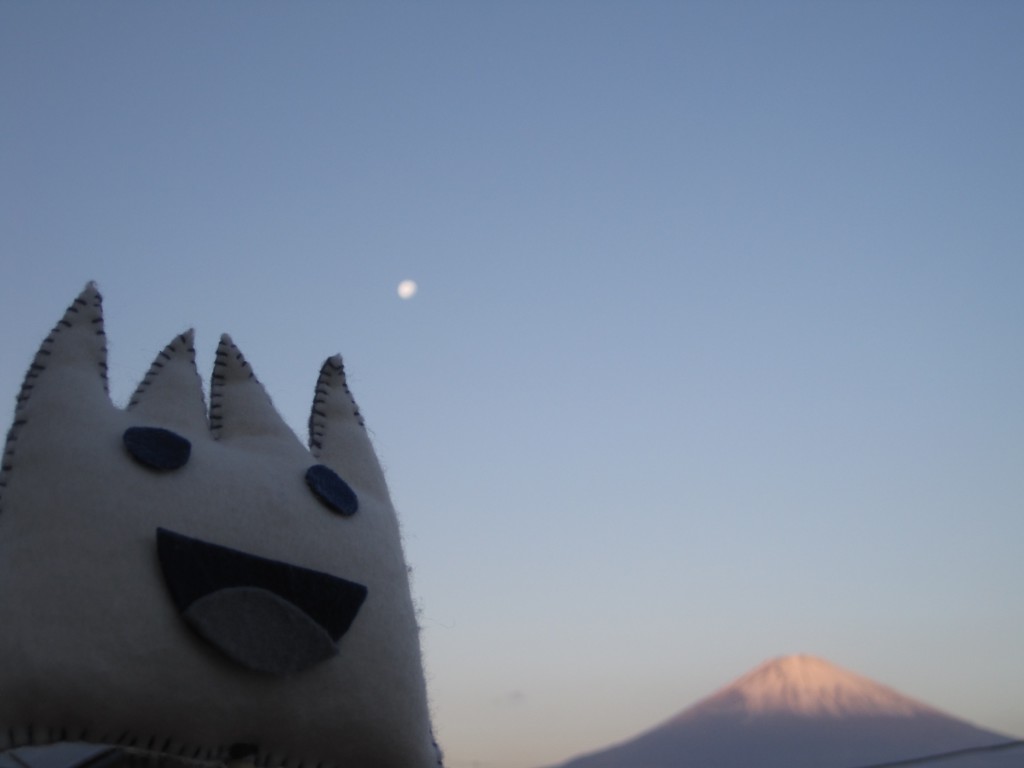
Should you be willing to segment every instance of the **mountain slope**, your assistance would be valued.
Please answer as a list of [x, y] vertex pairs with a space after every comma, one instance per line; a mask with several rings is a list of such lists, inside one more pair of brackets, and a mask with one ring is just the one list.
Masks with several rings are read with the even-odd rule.
[[766, 662], [723, 689], [657, 727], [621, 744], [568, 761], [562, 768], [792, 768], [855, 768], [1008, 741], [1007, 737], [963, 722], [856, 674], [811, 656], [790, 656]]

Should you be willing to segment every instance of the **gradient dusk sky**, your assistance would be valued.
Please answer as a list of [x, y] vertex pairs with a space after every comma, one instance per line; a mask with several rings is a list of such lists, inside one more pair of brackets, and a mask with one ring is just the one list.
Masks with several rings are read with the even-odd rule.
[[[392, 485], [411, 561], [438, 735], [452, 768], [531, 768], [603, 746], [654, 725], [773, 655], [811, 652], [984, 727], [1024, 737], [1024, 2], [66, 2], [0, 2], [0, 318], [0, 400], [8, 415], [33, 351], [86, 281], [96, 279], [105, 297], [113, 396], [122, 405], [156, 353], [175, 334], [194, 325], [202, 374], [208, 378], [218, 334], [229, 331], [291, 425], [302, 433], [321, 361], [340, 351]], [[395, 292], [400, 280], [417, 280], [419, 293], [404, 301]]]

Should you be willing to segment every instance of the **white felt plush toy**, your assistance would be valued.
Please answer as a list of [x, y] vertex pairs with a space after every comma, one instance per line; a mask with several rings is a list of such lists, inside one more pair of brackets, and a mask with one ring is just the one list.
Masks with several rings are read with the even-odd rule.
[[284, 423], [238, 349], [224, 336], [217, 350], [207, 414], [189, 332], [176, 338], [161, 352], [124, 410], [111, 405], [106, 385], [106, 348], [100, 296], [92, 284], [73, 303], [39, 349], [19, 395], [0, 474], [0, 751], [59, 742], [118, 746], [125, 756], [162, 764], [248, 760], [259, 766], [298, 768], [437, 768], [441, 760], [430, 729], [417, 628], [397, 522], [384, 478], [337, 356], [326, 361], [315, 386], [308, 451]]

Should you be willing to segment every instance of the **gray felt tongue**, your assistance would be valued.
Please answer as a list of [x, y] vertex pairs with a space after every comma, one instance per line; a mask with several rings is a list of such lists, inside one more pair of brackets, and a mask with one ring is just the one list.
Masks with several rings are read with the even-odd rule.
[[184, 618], [194, 630], [236, 662], [255, 671], [278, 675], [295, 674], [338, 653], [337, 645], [322, 626], [293, 604], [268, 590], [252, 587], [230, 587], [209, 594], [193, 602], [184, 613]]

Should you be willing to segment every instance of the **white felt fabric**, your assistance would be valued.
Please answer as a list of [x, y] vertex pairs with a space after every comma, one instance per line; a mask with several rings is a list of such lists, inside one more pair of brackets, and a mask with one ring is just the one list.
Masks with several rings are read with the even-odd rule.
[[[45, 341], [26, 380], [9, 436], [0, 488], [0, 748], [66, 740], [123, 744], [192, 757], [224, 759], [231, 744], [256, 744], [256, 764], [344, 768], [436, 768], [440, 762], [431, 736], [416, 624], [396, 518], [379, 465], [336, 357], [325, 363], [317, 385], [311, 428], [312, 455], [288, 430], [243, 358], [227, 336], [220, 343], [212, 388], [209, 428], [193, 357], [191, 333], [176, 338], [160, 355], [125, 411], [114, 407], [107, 396], [100, 297], [90, 285]], [[233, 664], [189, 629], [170, 600], [156, 559], [156, 527], [363, 583], [369, 594], [335, 656], [291, 677], [260, 675]], [[166, 427], [192, 441], [191, 459], [180, 470], [160, 473], [138, 465], [122, 447], [122, 433], [130, 426]], [[327, 464], [344, 478], [359, 497], [359, 513], [347, 519], [328, 510], [307, 488], [303, 473], [314, 463]]]

